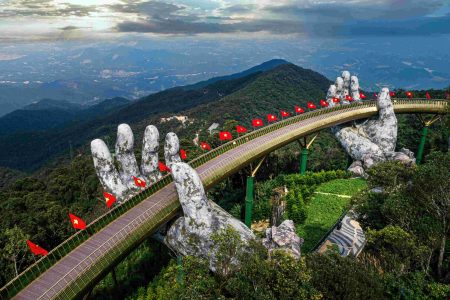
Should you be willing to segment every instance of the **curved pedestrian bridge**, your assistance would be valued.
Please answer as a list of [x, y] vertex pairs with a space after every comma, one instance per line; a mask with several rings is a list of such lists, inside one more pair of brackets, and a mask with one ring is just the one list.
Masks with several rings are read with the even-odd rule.
[[[0, 290], [0, 299], [70, 299], [82, 296], [100, 280], [117, 264], [162, 224], [170, 220], [176, 214], [180, 207], [177, 194], [171, 176], [167, 175], [144, 191], [126, 202], [117, 206], [87, 226], [86, 230], [79, 231], [28, 268]], [[343, 106], [338, 106], [313, 111], [292, 117], [265, 127], [242, 136], [206, 153], [190, 162], [191, 166], [195, 168], [203, 182], [206, 190], [257, 159], [300, 138], [325, 128], [351, 121], [376, 116], [378, 109], [375, 101], [365, 101]], [[446, 114], [449, 110], [449, 100], [403, 99], [393, 99], [394, 109], [397, 114], [407, 113], [422, 114]]]

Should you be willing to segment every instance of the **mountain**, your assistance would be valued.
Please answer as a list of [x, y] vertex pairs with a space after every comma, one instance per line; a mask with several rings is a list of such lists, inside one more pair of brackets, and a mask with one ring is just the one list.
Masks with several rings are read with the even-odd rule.
[[83, 106], [81, 104], [73, 103], [68, 101], [62, 100], [57, 100], [45, 98], [44, 99], [32, 103], [23, 107], [21, 110], [55, 110], [70, 111], [74, 111], [83, 109]]
[[[121, 123], [129, 123], [135, 132], [137, 144], [141, 141], [141, 136], [146, 125], [151, 124], [157, 125], [163, 137], [166, 132], [173, 131], [179, 133], [181, 138], [190, 140], [196, 131], [203, 129], [202, 135], [211, 122], [216, 121], [222, 124], [227, 120], [233, 119], [244, 122], [249, 122], [251, 118], [258, 115], [262, 117], [268, 112], [277, 113], [280, 108], [292, 110], [294, 104], [304, 105], [308, 99], [318, 99], [324, 96], [330, 82], [327, 78], [311, 70], [301, 68], [292, 64], [280, 64], [271, 70], [254, 72], [243, 77], [237, 74], [235, 79], [220, 80], [196, 89], [174, 88], [147, 96], [129, 104], [98, 115], [94, 118], [74, 121], [66, 126], [39, 132], [20, 132], [7, 136], [0, 136], [0, 166], [29, 171], [41, 167], [50, 160], [62, 155], [68, 157], [70, 145], [76, 148], [87, 151], [90, 140], [97, 138], [103, 138], [111, 147], [115, 138], [117, 125]], [[193, 123], [186, 127], [175, 121], [171, 122], [161, 123], [161, 117], [169, 117], [175, 115], [188, 115]]]
[[280, 65], [289, 64], [289, 62], [285, 60], [281, 59], [273, 59], [256, 66], [241, 72], [229, 75], [224, 76], [214, 77], [208, 80], [202, 81], [194, 84], [182, 87], [188, 89], [197, 89], [202, 88], [216, 82], [224, 80], [228, 80], [241, 78], [254, 73], [260, 72], [264, 72], [272, 69]]
[[20, 132], [36, 132], [59, 128], [66, 125], [71, 122], [91, 119], [108, 112], [114, 109], [129, 103], [128, 99], [120, 98], [113, 98], [101, 102], [92, 106], [86, 106], [61, 100], [45, 99], [31, 104], [7, 114], [0, 118], [0, 136], [14, 134]]
[[4, 135], [13, 134], [18, 132], [35, 131], [41, 131], [59, 127], [69, 122], [74, 118], [75, 114], [74, 112], [59, 110], [16, 110], [0, 118], [0, 135]]

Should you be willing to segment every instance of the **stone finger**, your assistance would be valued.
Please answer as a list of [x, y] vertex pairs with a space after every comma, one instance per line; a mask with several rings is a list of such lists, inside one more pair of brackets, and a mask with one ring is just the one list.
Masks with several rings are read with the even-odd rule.
[[360, 95], [360, 91], [359, 80], [357, 76], [351, 76], [351, 96], [353, 99], [353, 101], [359, 101], [361, 100]]
[[350, 72], [348, 71], [343, 71], [341, 75], [341, 76], [343, 80], [343, 88], [344, 96], [350, 95], [350, 89], [351, 79]]
[[98, 177], [105, 191], [114, 195], [119, 200], [123, 199], [128, 189], [121, 179], [118, 172], [113, 163], [113, 160], [109, 150], [103, 140], [99, 139], [96, 139], [91, 142], [91, 151], [93, 158], [94, 166]]
[[195, 170], [187, 164], [182, 162], [174, 162], [171, 166], [171, 171], [185, 218], [186, 222], [189, 224], [193, 223], [200, 228], [209, 228], [211, 225], [212, 216], [211, 215], [211, 208], [206, 195], [201, 179]]
[[130, 187], [135, 187], [133, 176], [140, 177], [140, 172], [138, 168], [136, 159], [134, 153], [134, 138], [132, 130], [128, 124], [120, 124], [118, 127], [116, 145], [115, 144], [116, 153], [116, 157], [119, 164], [120, 170], [120, 176], [123, 182]]
[[172, 163], [178, 162], [182, 162], [182, 161], [179, 154], [180, 147], [179, 142], [179, 140], [176, 134], [172, 132], [171, 132], [166, 135], [166, 136], [164, 148], [164, 153], [166, 165], [170, 168], [171, 168]]
[[141, 169], [142, 173], [149, 181], [149, 183], [153, 183], [157, 181], [162, 178], [162, 176], [159, 170], [158, 161], [159, 163], [159, 153], [158, 155], [159, 147], [159, 131], [154, 125], [150, 125], [146, 127], [143, 140], [143, 147], [142, 154]]
[[332, 107], [336, 105], [337, 103], [334, 102], [333, 99], [338, 98], [337, 92], [336, 85], [330, 85], [330, 86], [327, 93], [327, 101], [330, 107]]

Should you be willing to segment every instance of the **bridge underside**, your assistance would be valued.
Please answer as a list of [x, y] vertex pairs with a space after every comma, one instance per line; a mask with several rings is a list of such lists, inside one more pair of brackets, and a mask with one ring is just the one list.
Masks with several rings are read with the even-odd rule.
[[[173, 218], [180, 208], [178, 197], [173, 183], [169, 183], [118, 217], [66, 255], [15, 295], [16, 299], [69, 299], [82, 296], [100, 280], [119, 262], [148, 237], [162, 224]], [[214, 158], [204, 161], [200, 158], [192, 162], [204, 184], [205, 189], [209, 189], [219, 182], [246, 166], [253, 161], [300, 138], [325, 128], [355, 120], [371, 117], [377, 114], [376, 102], [365, 102], [337, 109], [323, 109], [321, 113], [312, 112], [299, 116], [293, 117], [258, 130], [258, 136], [247, 141], [245, 136], [230, 142], [223, 146], [225, 152]], [[447, 101], [394, 100], [395, 113], [419, 113], [442, 114], [447, 113]], [[1, 296], [8, 298], [14, 295], [8, 293]]]

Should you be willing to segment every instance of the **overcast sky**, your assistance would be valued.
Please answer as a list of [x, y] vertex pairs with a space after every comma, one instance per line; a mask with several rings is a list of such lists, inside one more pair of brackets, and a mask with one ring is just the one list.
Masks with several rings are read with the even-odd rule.
[[261, 0], [257, 1], [201, 0], [161, 1], [108, 0], [0, 0], [0, 42], [24, 42], [49, 40], [92, 39], [110, 39], [133, 33], [151, 36], [196, 35], [201, 37], [220, 34], [222, 38], [233, 37], [253, 38], [258, 36], [291, 37], [311, 36], [318, 37], [380, 36], [426, 36], [450, 33], [450, 0], [307, 0], [291, 1], [285, 0], [273, 1]]

